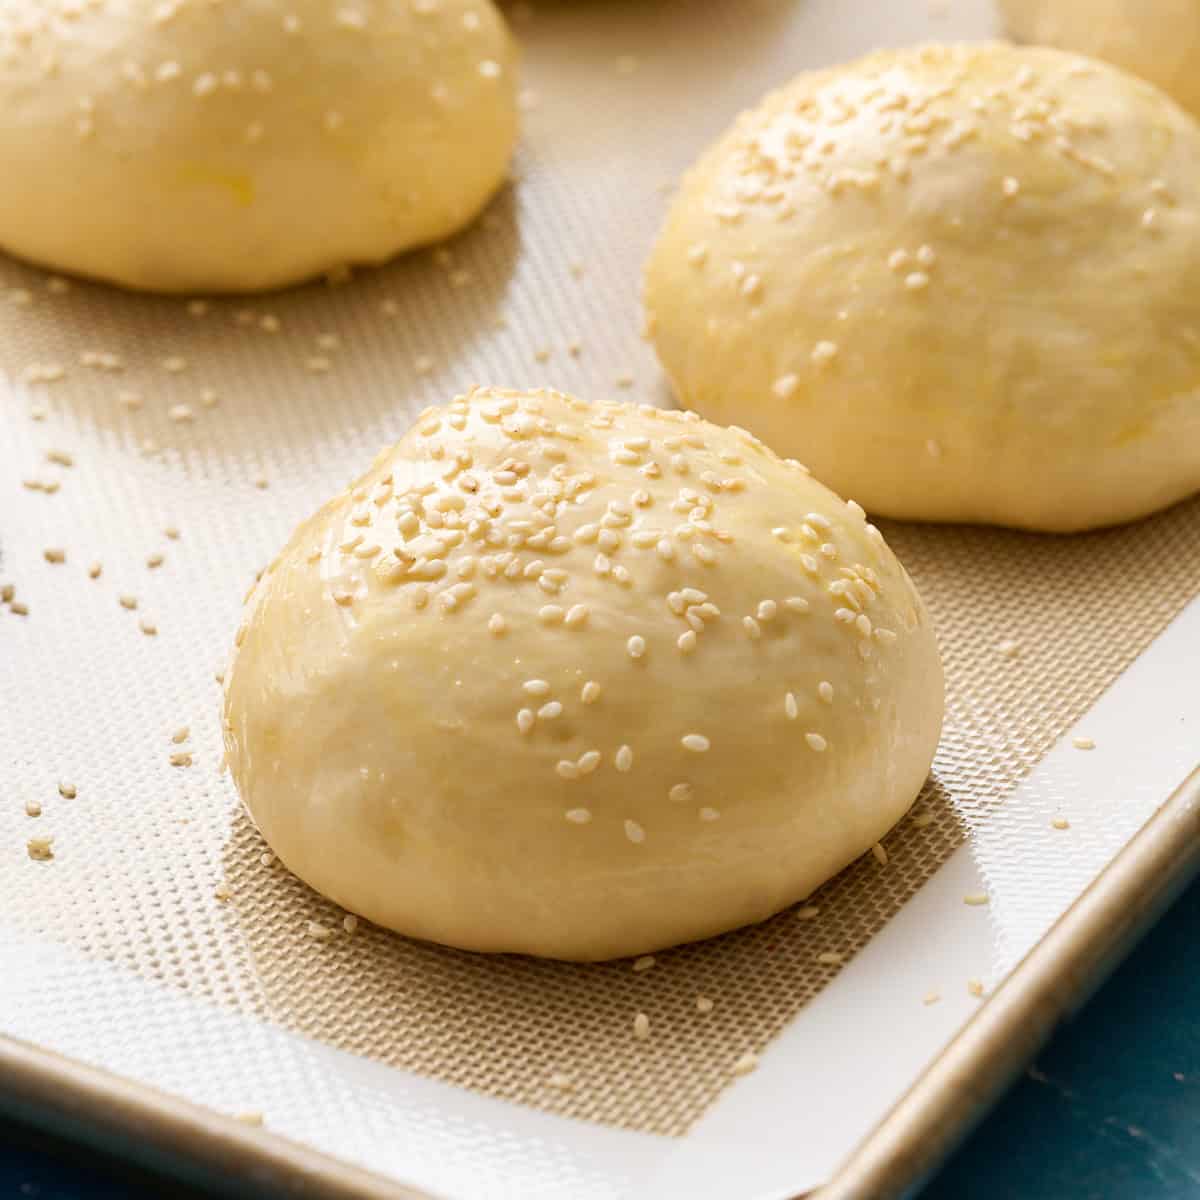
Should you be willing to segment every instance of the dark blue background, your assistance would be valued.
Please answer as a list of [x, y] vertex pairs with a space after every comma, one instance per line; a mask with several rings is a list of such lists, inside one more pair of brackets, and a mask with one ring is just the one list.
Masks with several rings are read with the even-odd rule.
[[[1200, 979], [1194, 948], [1200, 921], [1200, 886], [1198, 882], [1180, 899], [1079, 1015], [1060, 1031], [1045, 1052], [922, 1194], [921, 1200], [1175, 1200], [1200, 1196]], [[47, 1200], [139, 1200], [166, 1195], [179, 1200], [200, 1196], [173, 1181], [159, 1180], [0, 1121], [0, 1198]]]

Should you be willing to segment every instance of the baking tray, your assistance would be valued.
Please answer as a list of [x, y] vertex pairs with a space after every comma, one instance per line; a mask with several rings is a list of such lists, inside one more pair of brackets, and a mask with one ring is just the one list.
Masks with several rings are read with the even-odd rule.
[[[409, 942], [366, 926], [343, 936], [339, 914], [267, 856], [221, 770], [217, 683], [245, 589], [297, 522], [401, 433], [418, 410], [477, 382], [556, 386], [585, 395], [671, 402], [639, 327], [638, 278], [675, 178], [735, 112], [802, 69], [921, 39], [991, 36], [997, 27], [990, 3], [671, 0], [599, 4], [578, 2], [511, 9], [524, 48], [524, 138], [512, 181], [476, 226], [449, 244], [341, 282], [244, 300], [141, 298], [0, 261], [0, 580], [13, 582], [27, 617], [0, 610], [0, 930], [0, 1078], [6, 1103], [138, 1153], [307, 1196], [791, 1197], [828, 1183], [834, 1195], [888, 1195], [917, 1179], [1195, 864], [1197, 725], [1193, 681], [1200, 676], [1200, 504], [1188, 503], [1132, 528], [1062, 540], [991, 530], [883, 526], [926, 598], [943, 642], [949, 685], [947, 729], [931, 781], [912, 814], [886, 840], [887, 862], [867, 856], [814, 897], [815, 919], [789, 912], [752, 930], [660, 955], [652, 971], [481, 958]], [[53, 861], [31, 862], [24, 844], [35, 833], [55, 836]], [[632, 1038], [633, 1013], [651, 1014], [652, 1038]], [[752, 1075], [731, 1070], [748, 1049], [760, 1057]], [[319, 944], [305, 934], [311, 920], [337, 931]]]

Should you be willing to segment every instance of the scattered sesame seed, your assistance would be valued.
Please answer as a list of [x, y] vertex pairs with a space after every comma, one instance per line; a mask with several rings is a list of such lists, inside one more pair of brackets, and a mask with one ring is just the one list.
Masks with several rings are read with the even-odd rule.
[[1065, 830], [1070, 827], [1069, 822], [1066, 817], [1056, 817], [1051, 822], [1051, 826], [1057, 830]]
[[924, 996], [922, 1001], [925, 1006], [930, 1006], [940, 1001], [941, 997], [940, 993], [935, 990], [929, 992]]
[[652, 955], [644, 955], [636, 958], [632, 965], [632, 970], [636, 973], [644, 972], [654, 967], [656, 963], [656, 958]]
[[1071, 742], [1075, 748], [1082, 750], [1091, 750], [1096, 748], [1096, 742], [1091, 737], [1074, 737]]
[[74, 799], [77, 795], [77, 789], [72, 783], [59, 781], [58, 786], [58, 791], [60, 796], [67, 799]]
[[981, 892], [968, 894], [963, 897], [964, 903], [970, 906], [981, 906], [989, 904], [989, 897], [987, 893]]
[[696, 998], [695, 1002], [695, 1006], [697, 1013], [706, 1014], [712, 1011], [714, 1006], [713, 1001], [708, 997], [701, 995]]
[[157, 635], [157, 626], [152, 622], [144, 618], [139, 621], [139, 628], [144, 635], [153, 637]]
[[821, 734], [814, 732], [806, 732], [805, 739], [810, 748], [816, 752], [824, 752], [827, 748], [828, 742]]
[[797, 919], [802, 921], [806, 921], [814, 919], [819, 915], [821, 909], [817, 906], [811, 905], [805, 905], [798, 909], [795, 914]]
[[264, 867], [272, 867], [276, 860], [274, 854], [268, 851], [263, 851], [259, 856], [260, 865]]
[[646, 834], [642, 826], [633, 820], [627, 819], [624, 822], [624, 831], [626, 836], [629, 841], [635, 844], [642, 844], [645, 840]]
[[31, 798], [25, 801], [24, 806], [24, 810], [27, 816], [32, 817], [39, 817], [42, 813], [42, 806], [39, 800]]
[[985, 989], [983, 981], [977, 978], [970, 978], [967, 984], [967, 990], [969, 994], [975, 997], [983, 997]]
[[644, 638], [639, 635], [633, 635], [628, 640], [626, 644], [627, 653], [630, 658], [636, 660], [643, 658], [646, 652], [646, 643]]
[[43, 551], [43, 556], [48, 563], [55, 564], [63, 564], [66, 560], [66, 551], [61, 548], [48, 548]]
[[758, 1056], [752, 1052], [746, 1052], [734, 1063], [731, 1069], [733, 1075], [738, 1077], [746, 1075], [753, 1072], [757, 1068], [759, 1061]]
[[876, 842], [871, 846], [871, 851], [877, 862], [881, 865], [887, 865], [889, 862], [889, 855], [882, 843]]
[[703, 735], [695, 733], [685, 734], [681, 739], [681, 744], [685, 750], [697, 754], [707, 752], [710, 748], [710, 739]]
[[359, 923], [359, 918], [353, 914], [347, 914], [343, 917], [342, 924], [344, 931], [348, 934], [352, 934], [357, 930]]
[[1016, 641], [1010, 640], [1004, 640], [997, 645], [997, 650], [1002, 656], [1015, 659], [1021, 656], [1021, 647]]
[[629, 745], [623, 744], [617, 751], [615, 755], [614, 761], [617, 771], [624, 773], [629, 772], [632, 768], [634, 761], [634, 755], [632, 749]]
[[567, 810], [564, 815], [566, 820], [572, 823], [581, 825], [589, 823], [592, 819], [592, 813], [587, 807], [578, 807]]
[[844, 961], [844, 954], [832, 951], [826, 951], [820, 953], [816, 956], [816, 960], [819, 964], [832, 966], [839, 965]]
[[306, 923], [305, 932], [308, 937], [314, 940], [323, 941], [328, 939], [333, 935], [333, 931], [327, 926], [319, 922], [310, 920]]
[[563, 705], [558, 701], [550, 701], [539, 708], [537, 712], [538, 719], [543, 720], [552, 720], [558, 718], [563, 713]]
[[158, 552], [149, 555], [146, 560], [146, 566], [151, 569], [159, 568], [164, 563], [164, 555]]
[[54, 858], [53, 844], [54, 836], [42, 836], [28, 839], [26, 844], [28, 857], [35, 861], [48, 861]]
[[169, 757], [170, 765], [174, 767], [189, 767], [193, 765], [193, 757], [191, 751], [178, 751], [170, 753]]
[[218, 884], [214, 890], [214, 897], [221, 903], [227, 902], [231, 898], [233, 893], [228, 883], [223, 881]]
[[583, 684], [581, 691], [581, 703], [588, 705], [593, 704], [599, 699], [602, 690], [601, 685], [594, 681], [589, 680]]

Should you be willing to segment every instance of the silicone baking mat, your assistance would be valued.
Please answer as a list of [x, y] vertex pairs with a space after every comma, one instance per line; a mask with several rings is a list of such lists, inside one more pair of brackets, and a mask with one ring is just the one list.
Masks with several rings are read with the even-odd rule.
[[[246, 818], [221, 767], [217, 682], [247, 588], [298, 520], [355, 475], [425, 407], [478, 382], [555, 386], [585, 396], [671, 402], [639, 327], [639, 274], [676, 176], [737, 111], [801, 69], [918, 38], [989, 35], [995, 26], [989, 4], [682, 0], [563, 3], [509, 8], [524, 49], [524, 139], [511, 181], [474, 228], [452, 242], [346, 278], [252, 299], [138, 297], [0, 260], [0, 579], [15, 589], [0, 613], [0, 908], [5, 929], [33, 945], [55, 944], [250, 1020], [278, 1026], [403, 1071], [524, 1106], [641, 1133], [683, 1138], [737, 1076], [733, 1066], [747, 1050], [765, 1051], [968, 839], [990, 837], [993, 876], [1055, 876], [1059, 890], [1031, 896], [1005, 934], [1015, 949], [1032, 942], [1126, 835], [1065, 818], [1053, 837], [1004, 808], [1016, 784], [1196, 593], [1200, 572], [1200, 506], [1191, 502], [1133, 527], [1068, 539], [975, 529], [883, 525], [928, 602], [944, 649], [949, 691], [946, 730], [930, 784], [910, 816], [885, 840], [886, 862], [867, 855], [809, 901], [817, 910], [660, 955], [650, 971], [475, 956], [406, 940], [364, 924], [347, 933], [339, 912], [276, 864]], [[60, 1017], [106, 1002], [81, 968]], [[53, 837], [48, 861], [30, 857], [28, 839]], [[634, 1040], [632, 1019], [647, 1013], [652, 1036]]]

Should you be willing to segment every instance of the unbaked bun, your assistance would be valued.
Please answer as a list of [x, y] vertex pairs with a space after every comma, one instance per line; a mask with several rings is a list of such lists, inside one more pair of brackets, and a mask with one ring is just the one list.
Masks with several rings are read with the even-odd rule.
[[1011, 33], [1021, 39], [1051, 45], [1105, 59], [1160, 86], [1194, 114], [1200, 115], [1200, 5], [1194, 0], [1000, 0]]
[[162, 0], [102, 0], [49, 4], [42, 0], [4, 0], [0, 19], [0, 247], [32, 261], [134, 287], [169, 292], [244, 291], [282, 286], [348, 264], [379, 262], [407, 248], [444, 237], [471, 221], [503, 179], [516, 131], [513, 42], [491, 0], [440, 0], [436, 5], [397, 0]]
[[718, 428], [691, 415], [617, 403], [593, 406], [555, 392], [480, 391], [430, 411], [356, 483], [301, 526], [254, 590], [226, 679], [226, 754], [245, 805], [273, 850], [300, 877], [344, 907], [404, 933], [461, 947], [587, 960], [639, 953], [757, 921], [802, 898], [878, 840], [906, 811], [925, 779], [939, 734], [944, 692], [930, 621], [907, 575], [858, 506], [843, 501], [742, 430]]
[[715, 420], [743, 424], [872, 512], [899, 518], [998, 523], [1052, 531], [1080, 530], [1139, 517], [1200, 489], [1200, 126], [1152, 86], [1102, 64], [1052, 50], [986, 44], [887, 51], [839, 68], [802, 76], [744, 115], [686, 176], [647, 269], [646, 297], [653, 340], [682, 401]]

